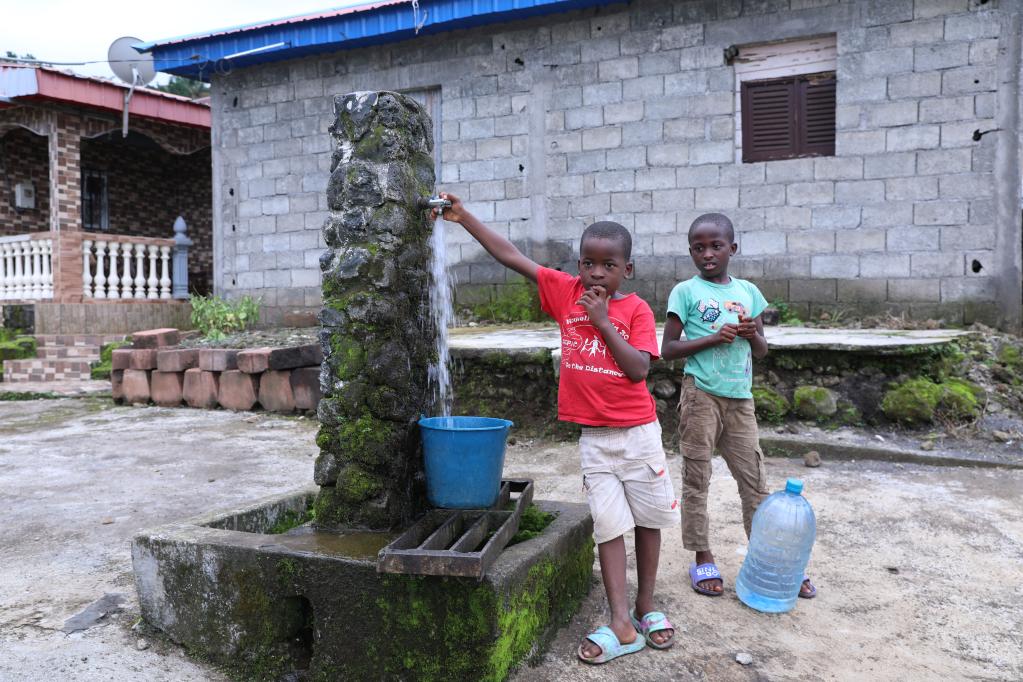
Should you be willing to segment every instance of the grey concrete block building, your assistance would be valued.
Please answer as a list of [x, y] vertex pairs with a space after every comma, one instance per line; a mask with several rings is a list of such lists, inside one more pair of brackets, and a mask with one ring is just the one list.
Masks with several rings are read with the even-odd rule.
[[[661, 313], [672, 285], [693, 275], [685, 234], [695, 215], [716, 210], [732, 217], [740, 246], [733, 273], [757, 282], [769, 300], [782, 300], [804, 315], [837, 310], [859, 313], [889, 312], [956, 323], [981, 321], [1019, 330], [1021, 291], [1020, 4], [1009, 0], [634, 0], [627, 4], [588, 0], [533, 0], [459, 14], [456, 0], [423, 0], [336, 11], [150, 45], [161, 70], [210, 80], [212, 87], [216, 291], [228, 296], [261, 295], [272, 316], [319, 305], [319, 268], [330, 156], [328, 134], [333, 95], [359, 90], [398, 90], [419, 97], [434, 117], [439, 186], [464, 198], [472, 211], [542, 263], [574, 271], [577, 240], [592, 220], [614, 219], [632, 230], [637, 277], [630, 285]], [[462, 304], [491, 300], [514, 280], [457, 226], [448, 227], [448, 244]], [[770, 117], [783, 100], [786, 143], [776, 146]]]

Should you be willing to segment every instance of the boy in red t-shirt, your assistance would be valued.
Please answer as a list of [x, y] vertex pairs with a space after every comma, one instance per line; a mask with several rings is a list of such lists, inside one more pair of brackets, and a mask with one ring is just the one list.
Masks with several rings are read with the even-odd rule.
[[[453, 204], [442, 212], [443, 219], [461, 224], [497, 261], [538, 284], [542, 308], [560, 324], [562, 344], [558, 405], [559, 419], [581, 424], [580, 451], [584, 486], [594, 523], [594, 537], [611, 612], [611, 623], [590, 633], [578, 649], [578, 657], [586, 663], [603, 663], [650, 645], [664, 650], [674, 644], [674, 628], [665, 615], [652, 607], [661, 542], [660, 529], [680, 526], [680, 512], [667, 467], [654, 402], [645, 384], [651, 358], [659, 357], [654, 318], [650, 307], [637, 295], [618, 292], [622, 280], [632, 273], [630, 233], [616, 222], [597, 222], [586, 228], [580, 241], [579, 277], [540, 266], [521, 253], [511, 242], [484, 225], [452, 194], [440, 193]], [[634, 610], [629, 611], [624, 533], [635, 530], [638, 589]]]

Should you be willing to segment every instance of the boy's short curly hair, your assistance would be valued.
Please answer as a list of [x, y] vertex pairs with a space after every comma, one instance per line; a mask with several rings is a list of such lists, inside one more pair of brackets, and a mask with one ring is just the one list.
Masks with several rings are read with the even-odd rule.
[[610, 221], [599, 221], [592, 224], [585, 228], [580, 240], [580, 254], [581, 252], [583, 243], [589, 238], [600, 238], [621, 241], [625, 259], [627, 261], [631, 260], [632, 238], [628, 230], [622, 225], [616, 222]]
[[725, 232], [730, 242], [734, 242], [735, 238], [734, 231], [734, 227], [730, 219], [722, 213], [708, 213], [699, 216], [693, 221], [689, 229], [688, 235], [690, 240], [693, 232], [698, 225], [705, 224], [711, 224], [717, 226]]

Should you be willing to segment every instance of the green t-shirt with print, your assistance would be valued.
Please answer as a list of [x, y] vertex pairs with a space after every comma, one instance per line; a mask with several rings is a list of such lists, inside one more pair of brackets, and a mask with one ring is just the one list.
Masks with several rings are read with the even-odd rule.
[[[686, 339], [693, 340], [714, 334], [726, 323], [738, 324], [740, 315], [756, 318], [767, 306], [766, 300], [754, 283], [733, 277], [728, 284], [711, 283], [697, 275], [676, 285], [668, 298], [668, 312], [678, 316], [683, 325]], [[687, 357], [684, 372], [694, 377], [696, 386], [708, 393], [727, 398], [752, 398], [752, 352], [748, 340], [736, 336], [732, 344], [720, 344]]]

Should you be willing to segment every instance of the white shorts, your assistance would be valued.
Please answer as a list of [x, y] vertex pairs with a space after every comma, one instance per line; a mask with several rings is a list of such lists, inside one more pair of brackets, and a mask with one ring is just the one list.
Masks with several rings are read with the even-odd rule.
[[594, 541], [599, 544], [615, 539], [637, 526], [654, 529], [677, 527], [680, 523], [680, 507], [673, 488], [661, 440], [661, 428], [657, 420], [647, 424], [633, 427], [583, 427], [579, 443], [584, 486], [594, 524]]

